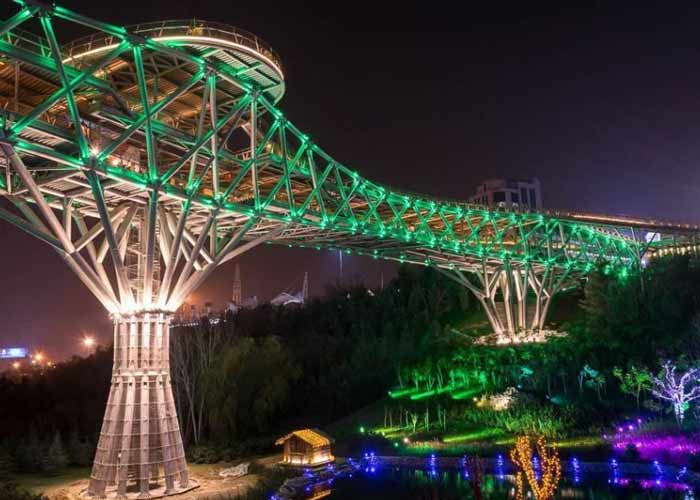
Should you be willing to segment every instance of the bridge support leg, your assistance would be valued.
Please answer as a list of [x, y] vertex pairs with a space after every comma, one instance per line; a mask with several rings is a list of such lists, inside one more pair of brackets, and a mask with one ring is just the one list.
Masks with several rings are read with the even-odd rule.
[[169, 314], [144, 311], [114, 317], [114, 362], [111, 388], [87, 494], [100, 498], [112, 496], [114, 487], [118, 497], [137, 496], [142, 499], [150, 496], [154, 487], [160, 488], [162, 494], [170, 494], [185, 490], [190, 486], [184, 452], [170, 380], [169, 351]]
[[535, 271], [528, 264], [517, 268], [506, 262], [499, 265], [485, 265], [472, 271], [478, 281], [478, 285], [470, 280], [460, 271], [451, 271], [441, 270], [441, 272], [471, 291], [480, 302], [494, 333], [493, 342], [499, 344], [528, 342], [544, 340], [544, 327], [553, 297], [563, 286], [569, 276], [568, 270], [556, 271], [553, 267], [545, 266]]

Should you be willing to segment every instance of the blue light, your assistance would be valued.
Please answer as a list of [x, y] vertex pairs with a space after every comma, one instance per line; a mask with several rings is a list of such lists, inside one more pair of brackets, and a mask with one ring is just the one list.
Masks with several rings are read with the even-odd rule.
[[503, 456], [499, 454], [498, 456], [497, 454], [496, 466], [497, 478], [502, 482], [505, 478], [504, 469], [503, 471], [504, 464], [504, 460]]
[[581, 469], [579, 460], [575, 457], [573, 457], [571, 461], [571, 463], [573, 471], [573, 480], [574, 484], [579, 484], [580, 482], [580, 469]]
[[684, 476], [687, 474], [687, 467], [683, 466], [685, 467], [682, 467], [677, 475], [676, 479], [679, 480]]
[[462, 469], [464, 469], [464, 476], [465, 480], [470, 478], [468, 467], [468, 460], [466, 455], [464, 455], [460, 460], [460, 464]]
[[613, 458], [610, 463], [612, 471], [612, 479], [609, 479], [608, 482], [614, 484], [618, 484], [619, 482], [619, 468], [617, 460]]

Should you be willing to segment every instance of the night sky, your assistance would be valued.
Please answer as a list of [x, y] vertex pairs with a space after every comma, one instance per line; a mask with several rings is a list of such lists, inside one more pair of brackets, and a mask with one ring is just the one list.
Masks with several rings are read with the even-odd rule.
[[[381, 2], [301, 2], [186, 0], [65, 0], [62, 5], [93, 17], [118, 24], [191, 17], [232, 24], [250, 31], [268, 41], [283, 59], [288, 92], [279, 105], [289, 118], [339, 161], [370, 178], [403, 189], [454, 198], [466, 198], [481, 180], [491, 177], [540, 177], [545, 206], [700, 222], [700, 64], [700, 9], [641, 7], [632, 2], [604, 2], [583, 9], [496, 3], [456, 11], [457, 2], [403, 2], [401, 7], [384, 7]], [[105, 312], [52, 250], [0, 221], [2, 276], [0, 291], [0, 346], [28, 344], [59, 358], [79, 350], [78, 340], [84, 332], [96, 333], [102, 342], [110, 342], [111, 328]], [[304, 270], [309, 271], [312, 294], [318, 295], [339, 279], [337, 254], [266, 246], [240, 258], [245, 294], [268, 298], [289, 287], [299, 287]], [[395, 273], [394, 265], [346, 255], [344, 277], [376, 286], [383, 271], [387, 280]], [[195, 295], [195, 301], [221, 303], [229, 298], [233, 267], [230, 262]], [[0, 15], [3, 19], [15, 12], [15, 5], [3, 0]], [[62, 42], [82, 33], [58, 30]]]

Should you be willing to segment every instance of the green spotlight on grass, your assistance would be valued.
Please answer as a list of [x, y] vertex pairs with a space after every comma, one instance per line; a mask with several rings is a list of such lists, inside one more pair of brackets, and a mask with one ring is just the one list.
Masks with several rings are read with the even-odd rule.
[[443, 438], [443, 442], [447, 443], [477, 441], [503, 436], [505, 434], [503, 430], [498, 428], [488, 428], [484, 429], [480, 429], [472, 432], [449, 436]]
[[555, 442], [554, 445], [561, 448], [591, 448], [601, 446], [603, 446], [607, 443], [599, 436], [582, 436], [573, 438], [560, 440]]
[[462, 400], [469, 399], [481, 392], [481, 389], [469, 389], [451, 393], [451, 398], [455, 400]]
[[422, 399], [427, 398], [436, 394], [436, 390], [428, 390], [430, 391], [425, 391], [410, 395], [410, 399], [413, 400], [418, 400]]
[[413, 388], [409, 388], [405, 389], [401, 389], [393, 391], [389, 391], [388, 393], [391, 398], [395, 399], [409, 395], [415, 393], [419, 391], [419, 389]]

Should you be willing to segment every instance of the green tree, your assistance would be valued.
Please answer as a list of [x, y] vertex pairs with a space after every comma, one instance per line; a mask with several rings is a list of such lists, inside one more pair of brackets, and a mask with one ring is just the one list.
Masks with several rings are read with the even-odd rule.
[[78, 434], [77, 430], [73, 430], [70, 435], [67, 445], [67, 452], [69, 459], [69, 464], [77, 466], [89, 466], [91, 463], [94, 455], [94, 451], [90, 443], [87, 439], [81, 439]]
[[21, 441], [16, 451], [16, 458], [19, 469], [23, 472], [34, 473], [42, 471], [43, 465], [41, 458], [43, 454], [43, 447], [34, 429], [30, 429], [28, 437]]
[[637, 409], [640, 409], [641, 392], [650, 390], [653, 386], [653, 379], [651, 374], [647, 368], [638, 368], [633, 364], [626, 372], [618, 367], [613, 368], [613, 374], [620, 382], [620, 388], [622, 392], [634, 396], [636, 400]]
[[6, 446], [0, 444], [0, 481], [7, 480], [10, 476], [16, 469], [16, 464], [13, 455], [9, 451]]
[[63, 445], [60, 435], [57, 431], [50, 445], [46, 450], [42, 457], [42, 465], [43, 471], [49, 474], [56, 474], [68, 465], [68, 456]]

